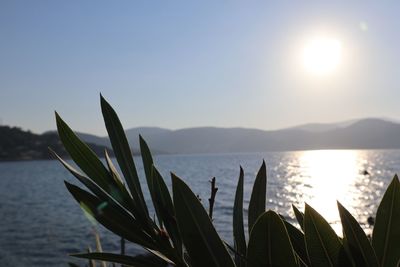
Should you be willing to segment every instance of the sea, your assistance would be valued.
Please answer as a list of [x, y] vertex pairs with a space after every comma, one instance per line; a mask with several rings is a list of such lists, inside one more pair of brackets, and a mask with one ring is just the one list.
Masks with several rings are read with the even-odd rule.
[[[167, 184], [171, 190], [170, 172], [182, 178], [200, 198], [204, 206], [208, 210], [208, 199], [210, 195], [210, 180], [215, 176], [218, 189], [214, 211], [213, 222], [221, 237], [228, 242], [232, 242], [232, 213], [234, 196], [239, 174], [239, 167], [243, 167], [245, 174], [244, 207], [244, 217], [247, 226], [247, 209], [253, 183], [257, 172], [264, 159], [267, 166], [267, 208], [277, 211], [295, 224], [292, 203], [303, 211], [305, 202], [309, 204], [326, 218], [337, 233], [341, 235], [340, 222], [336, 204], [338, 200], [350, 211], [369, 235], [372, 230], [367, 221], [368, 217], [374, 217], [380, 201], [393, 176], [400, 171], [400, 150], [315, 150], [307, 151], [224, 154], [179, 155], [159, 155], [154, 158], [155, 164], [162, 173]], [[104, 251], [118, 253], [120, 249], [120, 238], [89, 219], [65, 188], [64, 180], [80, 185], [58, 161], [43, 161], [0, 162], [0, 266], [39, 266], [67, 266], [70, 261], [84, 267], [87, 261], [74, 259], [70, 254], [85, 252], [90, 248], [95, 250], [95, 233], [99, 234]], [[135, 157], [135, 161], [140, 177], [145, 197], [149, 200], [148, 192], [140, 157]], [[133, 255], [145, 252], [134, 244], [126, 243], [126, 252]]]

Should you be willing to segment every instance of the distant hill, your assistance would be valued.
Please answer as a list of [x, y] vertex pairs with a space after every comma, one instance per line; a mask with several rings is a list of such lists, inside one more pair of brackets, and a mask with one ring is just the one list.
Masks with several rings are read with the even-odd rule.
[[[284, 151], [293, 150], [326, 149], [391, 149], [400, 148], [400, 124], [388, 120], [372, 118], [355, 120], [337, 123], [325, 124], [308, 124], [285, 129], [272, 131], [244, 128], [231, 128], [203, 127], [174, 130], [147, 127], [130, 129], [126, 130], [129, 142], [135, 151], [139, 149], [138, 140], [138, 134], [142, 135], [148, 143], [152, 150], [161, 153], [180, 153], [184, 154], [197, 153], [219, 153], [242, 152]], [[100, 142], [96, 142], [96, 138], [80, 135], [86, 140], [102, 145], [107, 138], [102, 138]]]
[[[126, 134], [131, 146], [134, 148], [139, 148], [139, 134], [146, 138], [147, 143], [148, 142], [156, 142], [164, 137], [174, 131], [171, 130], [157, 127], [140, 127], [136, 128], [133, 128], [126, 130]], [[159, 149], [153, 148], [159, 151]]]
[[302, 130], [310, 132], [323, 132], [340, 128], [346, 127], [360, 120], [349, 120], [347, 121], [340, 122], [334, 123], [311, 123], [297, 126], [289, 128], [290, 129], [295, 129]]
[[[111, 147], [111, 144], [108, 138], [109, 137], [101, 137], [94, 135], [78, 132], [75, 133], [83, 140], [88, 143], [96, 144], [101, 146], [110, 147]], [[57, 133], [55, 130], [54, 133]]]
[[[269, 151], [279, 151], [325, 149], [400, 149], [400, 124], [395, 122], [382, 119], [369, 118], [331, 124], [308, 124], [280, 130], [269, 131], [245, 128], [231, 128], [203, 127], [172, 130], [154, 127], [140, 127], [126, 130], [127, 137], [134, 153], [139, 153], [138, 134], [142, 135], [148, 143], [153, 153], [177, 153], [181, 154], [204, 153], [264, 152]], [[40, 135], [33, 134], [20, 129], [0, 126], [0, 160], [23, 159], [43, 159], [48, 158], [47, 146], [51, 146], [62, 155], [66, 155], [55, 131]], [[103, 155], [104, 149], [111, 146], [108, 137], [101, 137], [84, 133], [77, 133], [81, 139], [89, 143], [98, 155]]]
[[[21, 129], [16, 127], [0, 126], [0, 161], [21, 160], [46, 159], [50, 159], [48, 147], [50, 147], [61, 156], [68, 157], [68, 156], [64, 148], [59, 139], [58, 134], [54, 132], [50, 132], [39, 135]], [[104, 155], [105, 146], [102, 146], [94, 144], [88, 144], [97, 155]]]

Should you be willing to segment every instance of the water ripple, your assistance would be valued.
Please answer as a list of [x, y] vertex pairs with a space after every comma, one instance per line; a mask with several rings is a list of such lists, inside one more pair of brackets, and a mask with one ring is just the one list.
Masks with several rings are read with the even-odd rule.
[[[217, 177], [218, 191], [214, 214], [214, 224], [225, 240], [232, 242], [232, 209], [235, 189], [239, 173], [239, 165], [243, 166], [245, 173], [244, 204], [244, 217], [247, 218], [247, 209], [254, 178], [264, 158], [268, 168], [267, 207], [283, 214], [294, 222], [291, 203], [302, 209], [307, 201], [326, 217], [339, 233], [340, 229], [335, 200], [339, 199], [355, 216], [368, 232], [367, 218], [374, 215], [383, 193], [394, 174], [400, 170], [400, 150], [382, 151], [359, 151], [341, 150], [339, 151], [312, 151], [261, 153], [210, 155], [169, 155], [157, 156], [154, 161], [166, 179], [167, 184], [170, 188], [169, 172], [173, 171], [187, 182], [201, 198], [203, 204], [207, 206], [210, 189], [209, 180], [213, 177]], [[55, 161], [35, 161], [33, 162], [14, 162], [0, 163], [0, 266], [66, 266], [67, 261], [77, 261], [70, 258], [68, 254], [82, 252], [89, 246], [94, 247], [93, 228], [100, 232], [104, 250], [111, 252], [119, 252], [119, 239], [98, 225], [93, 225], [86, 219], [81, 210], [64, 187], [63, 180], [76, 183], [68, 172]], [[131, 254], [143, 251], [134, 244], [127, 244], [127, 249]], [[140, 175], [144, 178], [140, 159], [136, 159]], [[148, 192], [144, 189], [147, 200], [149, 198]], [[363, 175], [364, 170], [371, 175]]]

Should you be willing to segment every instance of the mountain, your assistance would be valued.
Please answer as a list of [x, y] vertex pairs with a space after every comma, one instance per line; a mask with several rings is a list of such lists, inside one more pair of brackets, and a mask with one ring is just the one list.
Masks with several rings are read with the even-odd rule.
[[[245, 128], [232, 128], [202, 127], [171, 130], [154, 127], [146, 127], [134, 128], [126, 130], [128, 140], [135, 154], [139, 152], [138, 134], [142, 135], [149, 145], [153, 153], [177, 153], [181, 154], [204, 153], [264, 152], [269, 151], [307, 150], [318, 149], [400, 149], [400, 123], [382, 119], [369, 118], [331, 124], [308, 124], [280, 130], [269, 131]], [[24, 131], [18, 128], [12, 128], [5, 126], [0, 126], [0, 160], [25, 159], [43, 159], [48, 158], [47, 146], [51, 146], [63, 156], [67, 155], [59, 140], [56, 132], [49, 132], [39, 135]], [[111, 146], [108, 137], [103, 137], [82, 133], [77, 133], [81, 139], [88, 143], [98, 155], [103, 155], [104, 149]]]
[[[134, 128], [126, 130], [128, 139], [135, 152], [139, 149], [138, 136], [140, 133], [148, 143], [152, 151], [159, 153], [179, 153], [183, 154], [198, 153], [220, 153], [243, 152], [283, 151], [292, 150], [327, 149], [387, 149], [400, 148], [400, 124], [388, 120], [372, 118], [327, 124], [307, 124], [279, 130], [272, 131], [244, 128], [230, 128], [202, 127], [173, 130], [151, 127]], [[96, 142], [96, 138], [81, 135], [85, 140], [104, 145], [106, 138], [100, 139], [100, 142]]]
[[[147, 139], [151, 148], [170, 153], [218, 153], [241, 152], [285, 151], [290, 150], [325, 149], [385, 149], [400, 148], [400, 124], [380, 119], [363, 119], [357, 121], [346, 123], [341, 123], [327, 127], [316, 129], [294, 127], [282, 130], [266, 131], [256, 129], [236, 128], [221, 128], [207, 127], [183, 129], [168, 132], [155, 139]], [[146, 134], [142, 136], [147, 140]]]
[[129, 139], [130, 145], [134, 148], [139, 148], [139, 134], [145, 137], [146, 141], [149, 142], [156, 142], [164, 137], [174, 131], [171, 130], [157, 127], [139, 127], [137, 128], [133, 128], [126, 130], [126, 134], [128, 141]]
[[323, 143], [327, 148], [333, 147], [342, 148], [358, 148], [383, 149], [400, 148], [400, 124], [379, 119], [365, 119], [356, 122], [349, 126], [344, 128], [338, 129], [328, 132], [325, 138], [319, 137]]
[[[29, 132], [16, 127], [0, 126], [0, 161], [19, 160], [48, 159], [50, 159], [50, 155], [48, 149], [50, 147], [59, 155], [63, 157], [68, 157], [68, 155], [59, 139], [58, 134], [54, 132], [48, 132], [40, 135]], [[89, 143], [88, 144], [97, 155], [104, 155], [104, 151], [105, 147], [98, 145]]]
[[[102, 146], [109, 147], [107, 148], [111, 147], [111, 144], [108, 137], [102, 137], [94, 135], [84, 133], [80, 132], [76, 132], [77, 135], [83, 140], [88, 143], [96, 144]], [[57, 133], [55, 130], [54, 133]]]
[[313, 123], [305, 124], [289, 128], [290, 129], [297, 129], [312, 132], [323, 132], [340, 128], [346, 127], [360, 120], [349, 120], [347, 121], [332, 123]]
[[[156, 142], [169, 133], [173, 131], [170, 130], [156, 127], [140, 127], [136, 128], [132, 128], [125, 131], [128, 140], [131, 146], [133, 153], [135, 154], [139, 153], [139, 135], [145, 136], [147, 142]], [[111, 147], [110, 141], [108, 137], [102, 137], [94, 135], [84, 133], [80, 132], [75, 132], [84, 142], [91, 143], [107, 147]], [[169, 153], [158, 149], [152, 149], [153, 153]]]

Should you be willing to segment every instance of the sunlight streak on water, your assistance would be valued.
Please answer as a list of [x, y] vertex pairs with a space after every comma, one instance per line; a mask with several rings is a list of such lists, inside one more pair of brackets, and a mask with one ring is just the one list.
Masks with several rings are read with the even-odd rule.
[[336, 204], [337, 199], [347, 207], [357, 205], [357, 203], [353, 203], [355, 200], [351, 197], [350, 190], [354, 185], [359, 173], [357, 161], [359, 152], [351, 150], [318, 150], [316, 151], [307, 151], [302, 153], [299, 159], [300, 165], [302, 172], [303, 183], [310, 185], [307, 191], [307, 197], [303, 200], [316, 209], [324, 217], [329, 221], [334, 222], [338, 221], [339, 217]]
[[[362, 225], [365, 230], [369, 233], [371, 229], [366, 223], [368, 217], [374, 215], [384, 187], [383, 180], [390, 179], [395, 172], [385, 175], [379, 165], [382, 163], [378, 152], [370, 152], [359, 150], [316, 150], [296, 152], [297, 154], [287, 166], [286, 171], [287, 182], [285, 189], [291, 201], [297, 205], [303, 211], [305, 202], [310, 205], [315, 209], [330, 223], [337, 233], [341, 235], [341, 224], [336, 201], [340, 201], [356, 218]], [[291, 211], [287, 213], [294, 215]]]
[[[275, 210], [286, 217], [290, 222], [295, 223], [291, 203], [295, 204], [299, 209], [303, 210], [305, 201], [311, 205], [328, 220], [338, 234], [342, 234], [336, 204], [337, 199], [350, 211], [368, 233], [372, 230], [367, 224], [367, 218], [374, 215], [384, 192], [394, 174], [400, 170], [400, 150], [322, 150], [310, 151], [275, 152], [207, 155], [155, 155], [155, 163], [164, 177], [169, 189], [171, 189], [170, 171], [176, 173], [203, 199], [203, 203], [207, 209], [211, 177], [217, 177], [218, 192], [215, 205], [213, 222], [223, 239], [232, 243], [232, 214], [234, 198], [240, 166], [245, 170], [244, 185], [244, 223], [247, 227], [247, 214], [250, 196], [256, 174], [263, 160], [267, 162], [267, 209]], [[68, 261], [75, 261], [68, 254], [82, 252], [88, 245], [95, 246], [93, 236], [93, 225], [87, 218], [65, 188], [63, 180], [80, 185], [57, 161], [37, 161], [35, 162], [0, 162], [0, 266], [38, 266], [42, 267], [66, 266]], [[105, 252], [119, 252], [120, 239], [97, 224]], [[135, 157], [146, 200], [151, 203], [140, 158]], [[133, 255], [144, 251], [127, 242], [127, 251]], [[362, 174], [366, 169], [371, 175]], [[149, 204], [150, 214], [154, 213]]]

